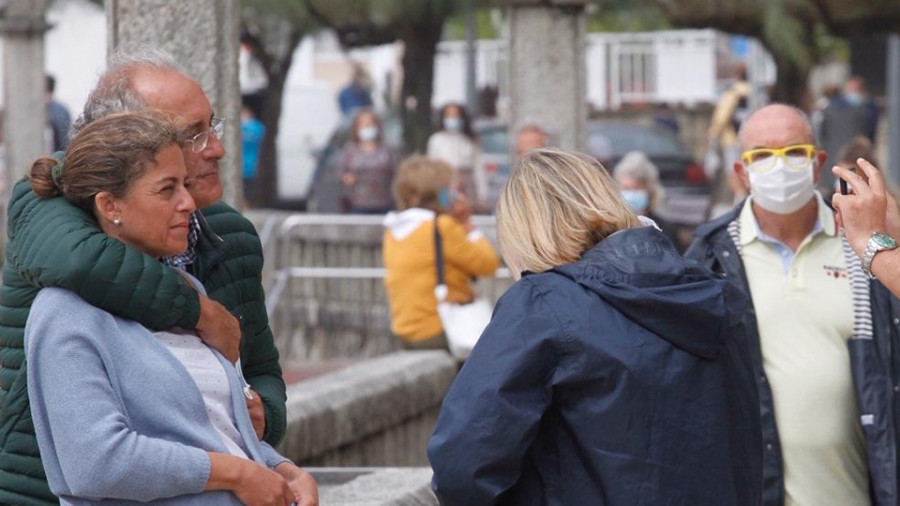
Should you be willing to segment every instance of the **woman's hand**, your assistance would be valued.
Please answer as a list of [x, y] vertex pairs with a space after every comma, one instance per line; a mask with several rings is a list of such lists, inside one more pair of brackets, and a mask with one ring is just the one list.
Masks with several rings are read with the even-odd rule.
[[471, 223], [471, 217], [473, 213], [472, 207], [467, 197], [462, 193], [457, 193], [457, 195], [448, 214], [465, 226], [467, 232], [470, 232], [474, 227]]
[[262, 440], [264, 436], [266, 425], [265, 411], [263, 403], [258, 393], [251, 388], [250, 391], [252, 397], [246, 400], [246, 402], [251, 420], [253, 426], [258, 439]]
[[295, 493], [282, 475], [252, 461], [246, 460], [245, 468], [240, 481], [234, 492], [238, 499], [248, 506], [287, 506], [295, 503]]
[[294, 494], [294, 496], [297, 506], [318, 506], [318, 493], [317, 484], [312, 475], [289, 462], [283, 462], [276, 467], [275, 471], [285, 478]]
[[250, 506], [289, 506], [295, 502], [295, 494], [282, 475], [263, 466], [253, 461], [238, 457], [233, 455], [210, 452], [211, 471], [206, 490], [230, 490], [244, 504]]

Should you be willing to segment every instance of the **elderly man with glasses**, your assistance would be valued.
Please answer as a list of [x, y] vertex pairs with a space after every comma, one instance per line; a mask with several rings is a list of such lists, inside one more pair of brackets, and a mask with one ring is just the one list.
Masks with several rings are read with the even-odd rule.
[[[36, 198], [27, 180], [16, 184], [9, 206], [9, 235], [0, 296], [0, 504], [58, 504], [47, 485], [30, 416], [23, 345], [23, 330], [34, 297], [43, 286], [57, 286], [71, 290], [91, 304], [157, 331], [178, 327], [195, 329], [201, 338], [232, 361], [239, 360], [248, 386], [244, 393], [257, 435], [274, 446], [282, 439], [285, 428], [285, 386], [265, 308], [264, 293], [261, 283], [262, 247], [253, 225], [237, 211], [220, 201], [223, 191], [218, 162], [226, 153], [220, 138], [226, 123], [216, 116], [201, 86], [169, 55], [148, 47], [132, 47], [112, 55], [107, 71], [101, 76], [74, 128], [78, 129], [109, 114], [150, 108], [169, 113], [186, 135], [183, 152], [190, 182], [189, 190], [199, 210], [192, 216], [188, 251], [159, 262], [103, 234], [91, 214], [58, 198], [45, 201]], [[189, 272], [203, 283], [210, 297], [199, 295], [179, 273], [179, 269]], [[90, 265], [90, 270], [72, 267]]]
[[897, 473], [896, 389], [900, 349], [897, 344], [900, 304], [876, 281], [870, 280], [855, 253], [836, 226], [834, 212], [814, 189], [828, 156], [816, 146], [809, 120], [801, 110], [777, 103], [754, 112], [742, 125], [739, 136], [743, 156], [733, 167], [751, 196], [727, 215], [697, 228], [695, 240], [686, 255], [730, 279], [751, 295], [752, 308], [741, 317], [751, 341], [757, 371], [764, 444], [764, 506], [799, 505], [894, 505], [898, 504]]

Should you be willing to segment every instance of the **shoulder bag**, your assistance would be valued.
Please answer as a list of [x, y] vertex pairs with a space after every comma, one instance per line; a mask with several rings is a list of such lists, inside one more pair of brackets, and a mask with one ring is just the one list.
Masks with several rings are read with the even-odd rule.
[[449, 290], [446, 284], [442, 237], [438, 225], [437, 216], [434, 222], [434, 230], [436, 254], [436, 261], [438, 281], [435, 291], [438, 303], [437, 308], [451, 352], [457, 359], [466, 360], [492, 317], [492, 308], [490, 302], [482, 297], [478, 297], [470, 303], [464, 304], [458, 304], [447, 301]]

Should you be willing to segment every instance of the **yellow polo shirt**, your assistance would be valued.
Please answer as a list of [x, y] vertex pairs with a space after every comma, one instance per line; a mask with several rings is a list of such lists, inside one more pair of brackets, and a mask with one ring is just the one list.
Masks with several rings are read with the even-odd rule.
[[775, 417], [782, 450], [786, 497], [785, 506], [844, 506], [869, 505], [868, 478], [864, 441], [852, 380], [847, 342], [853, 330], [853, 301], [841, 238], [837, 234], [833, 212], [817, 193], [818, 221], [814, 230], [795, 251], [760, 230], [749, 199], [740, 216], [741, 253], [757, 318], [765, 374], [773, 393]]

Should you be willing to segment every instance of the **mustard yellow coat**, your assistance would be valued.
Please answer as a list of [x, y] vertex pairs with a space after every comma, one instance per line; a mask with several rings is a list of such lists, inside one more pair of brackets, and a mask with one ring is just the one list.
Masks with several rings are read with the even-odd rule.
[[[434, 292], [437, 281], [436, 252], [434, 241], [434, 212], [415, 208], [398, 213], [390, 213], [385, 221], [386, 228], [383, 244], [383, 259], [387, 271], [385, 282], [391, 309], [393, 333], [409, 341], [417, 341], [434, 337], [442, 333], [443, 329], [437, 311], [437, 299]], [[478, 233], [467, 233], [464, 226], [455, 219], [446, 215], [438, 215], [437, 222], [443, 241], [446, 280], [449, 290], [448, 301], [462, 303], [472, 301], [475, 295], [471, 278], [478, 276], [493, 276], [499, 265], [498, 255], [489, 241]]]

